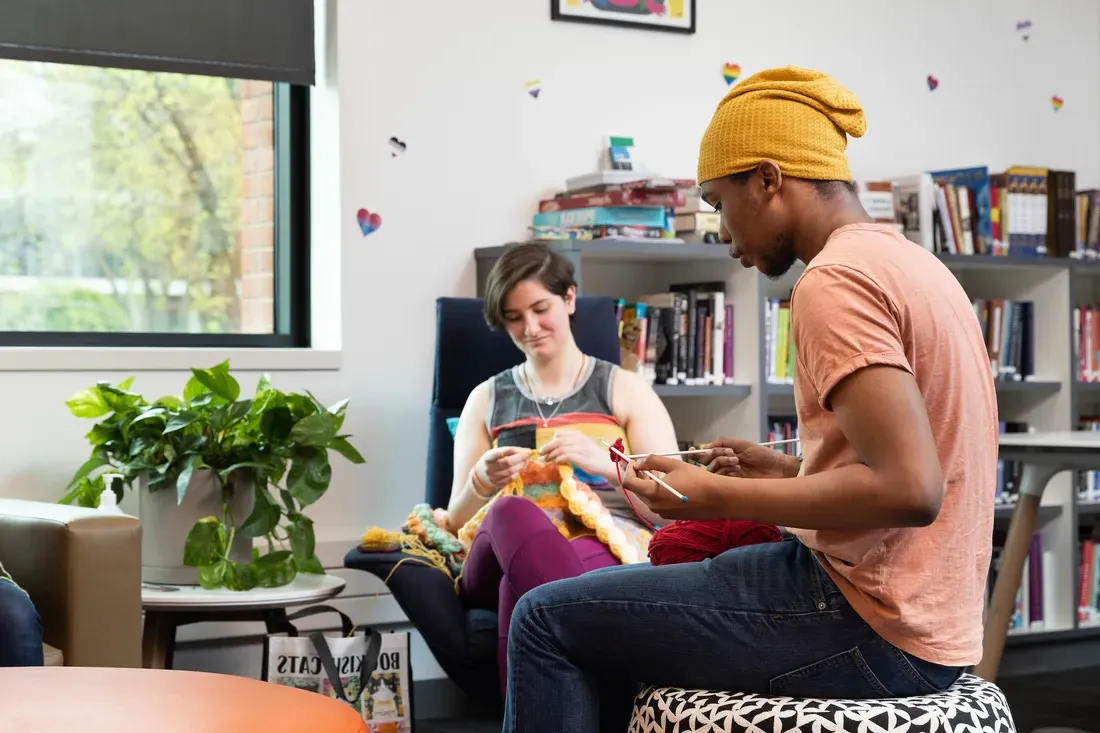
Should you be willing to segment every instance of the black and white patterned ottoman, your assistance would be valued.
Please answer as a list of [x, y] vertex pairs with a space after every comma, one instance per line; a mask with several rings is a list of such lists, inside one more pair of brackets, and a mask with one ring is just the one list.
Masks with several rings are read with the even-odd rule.
[[629, 733], [863, 733], [870, 731], [884, 733], [1015, 733], [1014, 723], [1005, 697], [997, 685], [965, 673], [952, 687], [942, 693], [918, 697], [869, 700], [819, 700], [671, 688], [646, 688], [636, 699]]

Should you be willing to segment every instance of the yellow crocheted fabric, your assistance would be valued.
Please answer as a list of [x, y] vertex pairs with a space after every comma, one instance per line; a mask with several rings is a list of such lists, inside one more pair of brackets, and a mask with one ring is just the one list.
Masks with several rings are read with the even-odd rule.
[[543, 509], [564, 537], [571, 539], [583, 536], [595, 536], [611, 550], [612, 554], [624, 564], [638, 563], [646, 560], [651, 532], [609, 512], [592, 489], [576, 479], [571, 466], [554, 463], [546, 463], [539, 459], [537, 451], [532, 451], [531, 456], [517, 477], [481, 508], [458, 532], [458, 538], [465, 547], [469, 548], [487, 512], [498, 496], [520, 496], [530, 499]]
[[848, 181], [852, 178], [846, 154], [847, 136], [860, 137], [867, 131], [863, 108], [855, 95], [828, 76], [818, 71], [789, 66], [758, 72], [735, 85], [719, 104], [701, 142], [696, 180], [701, 183], [751, 169], [766, 159], [775, 161], [785, 175], [803, 179]]

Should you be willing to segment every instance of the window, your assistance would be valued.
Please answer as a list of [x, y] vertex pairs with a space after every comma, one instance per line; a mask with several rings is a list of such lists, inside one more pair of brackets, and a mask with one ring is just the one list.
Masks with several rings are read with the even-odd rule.
[[187, 74], [0, 59], [0, 304], [0, 346], [113, 346], [308, 347], [308, 88], [291, 84]]

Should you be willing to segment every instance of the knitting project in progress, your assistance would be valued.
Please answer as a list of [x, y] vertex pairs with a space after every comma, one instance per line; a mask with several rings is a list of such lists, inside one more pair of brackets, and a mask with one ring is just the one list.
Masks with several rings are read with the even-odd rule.
[[652, 532], [624, 518], [612, 515], [590, 487], [576, 478], [570, 465], [544, 462], [534, 449], [518, 476], [491, 499], [455, 534], [440, 526], [440, 516], [425, 503], [414, 506], [401, 533], [388, 532], [376, 527], [368, 529], [360, 546], [363, 551], [401, 549], [457, 578], [461, 571], [463, 561], [484, 518], [499, 496], [518, 496], [531, 500], [543, 510], [565, 538], [572, 539], [584, 536], [594, 536], [607, 546], [614, 556], [623, 564], [646, 562]]

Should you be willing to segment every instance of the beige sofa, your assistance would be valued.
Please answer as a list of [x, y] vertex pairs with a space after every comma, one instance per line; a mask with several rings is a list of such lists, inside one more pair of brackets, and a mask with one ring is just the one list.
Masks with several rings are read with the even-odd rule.
[[42, 622], [47, 664], [75, 666], [141, 667], [141, 538], [138, 518], [103, 514], [93, 510], [44, 502], [0, 499], [0, 563], [31, 596]]

